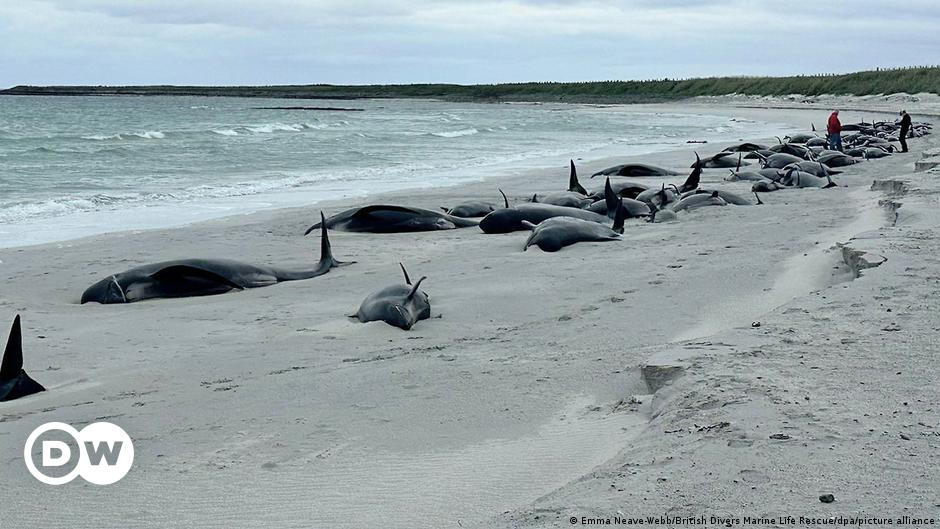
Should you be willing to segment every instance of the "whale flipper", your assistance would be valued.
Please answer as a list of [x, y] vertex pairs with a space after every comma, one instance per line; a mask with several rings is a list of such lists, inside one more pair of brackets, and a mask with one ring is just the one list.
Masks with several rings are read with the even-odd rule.
[[406, 301], [411, 301], [414, 297], [417, 292], [420, 285], [428, 276], [422, 276], [413, 286], [410, 292], [406, 297]]
[[412, 284], [409, 276], [403, 264], [403, 263], [400, 262], [399, 264], [404, 275], [405, 281], [407, 285], [411, 285]]

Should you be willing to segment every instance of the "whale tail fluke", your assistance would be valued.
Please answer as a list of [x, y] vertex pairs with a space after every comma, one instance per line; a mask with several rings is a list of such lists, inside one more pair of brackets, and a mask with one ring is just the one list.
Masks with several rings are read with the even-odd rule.
[[570, 164], [569, 185], [568, 191], [572, 192], [576, 192], [584, 195], [588, 194], [585, 188], [579, 183], [576, 168], [573, 159], [569, 160]]

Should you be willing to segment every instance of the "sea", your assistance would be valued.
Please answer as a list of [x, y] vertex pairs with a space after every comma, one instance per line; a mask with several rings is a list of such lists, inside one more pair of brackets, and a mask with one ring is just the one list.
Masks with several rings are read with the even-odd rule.
[[460, 103], [429, 100], [348, 100], [340, 101], [205, 97], [106, 97], [0, 96], [0, 248], [64, 241], [105, 232], [162, 228], [267, 209], [311, 205], [323, 200], [374, 195], [384, 191], [452, 185], [508, 174], [525, 167], [545, 167], [565, 164], [568, 158], [592, 159], [643, 154], [679, 148], [691, 140], [713, 142], [774, 136], [788, 129], [782, 124], [699, 113], [656, 112], [647, 107], [597, 105]]

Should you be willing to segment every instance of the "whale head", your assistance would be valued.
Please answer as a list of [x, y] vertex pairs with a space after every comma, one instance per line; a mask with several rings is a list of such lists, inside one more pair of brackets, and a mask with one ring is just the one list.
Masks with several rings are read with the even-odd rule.
[[126, 303], [129, 301], [125, 290], [120, 284], [117, 276], [111, 276], [97, 282], [84, 291], [81, 300], [82, 304], [89, 302], [95, 302], [103, 304]]

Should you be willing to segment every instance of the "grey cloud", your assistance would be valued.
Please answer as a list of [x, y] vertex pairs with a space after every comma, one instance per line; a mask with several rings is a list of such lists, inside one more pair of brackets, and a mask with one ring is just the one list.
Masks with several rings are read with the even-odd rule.
[[5, 40], [0, 52], [0, 85], [61, 83], [124, 84], [136, 83], [217, 84], [436, 82], [485, 82], [539, 80], [573, 80], [808, 73], [934, 62], [940, 39], [934, 29], [940, 20], [940, 1], [912, 0], [903, 4], [872, 0], [782, 5], [756, 0], [382, 0], [266, 0], [22, 0], [0, 3], [0, 32]]

